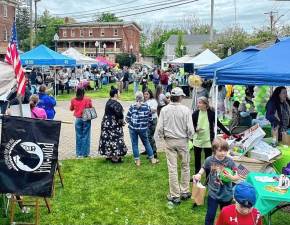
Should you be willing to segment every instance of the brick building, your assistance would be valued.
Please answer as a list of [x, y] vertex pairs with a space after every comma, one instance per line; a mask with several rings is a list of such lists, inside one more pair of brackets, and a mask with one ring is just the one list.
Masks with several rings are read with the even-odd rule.
[[[139, 60], [139, 55], [140, 51], [139, 47], [140, 41], [141, 28], [134, 22], [129, 23], [125, 22], [104, 22], [100, 23], [85, 23], [60, 25], [58, 33], [59, 37], [59, 41], [57, 43], [59, 53], [60, 52], [64, 52], [68, 47], [73, 47], [82, 53], [86, 55], [91, 57], [95, 57], [97, 52], [98, 56], [102, 56], [106, 55], [107, 59], [108, 59], [114, 62], [116, 54], [125, 52], [134, 54]], [[97, 42], [98, 47], [95, 46]], [[103, 47], [105, 43], [106, 48]]]
[[5, 56], [7, 49], [8, 44], [11, 33], [11, 29], [13, 24], [13, 21], [15, 17], [15, 10], [17, 3], [17, 1], [15, 0], [0, 0], [0, 60], [3, 60]]

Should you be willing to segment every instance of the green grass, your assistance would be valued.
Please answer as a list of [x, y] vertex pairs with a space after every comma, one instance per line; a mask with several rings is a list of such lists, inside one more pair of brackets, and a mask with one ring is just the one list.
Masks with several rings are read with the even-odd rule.
[[[110, 83], [112, 84], [105, 85], [104, 84], [102, 88], [95, 91], [94, 90], [86, 91], [86, 96], [88, 96], [92, 98], [93, 99], [105, 98], [109, 98], [109, 93], [112, 85], [116, 87], [117, 87], [117, 84], [115, 83]], [[130, 84], [129, 86], [129, 90], [127, 91], [123, 91], [120, 96], [120, 100], [127, 101], [133, 101], [134, 99], [133, 84]], [[60, 94], [57, 98], [58, 101], [67, 101], [72, 99], [75, 95], [75, 93], [68, 94], [64, 93], [65, 94]], [[154, 86], [152, 82], [149, 82], [149, 87], [153, 92], [154, 90]], [[142, 90], [142, 88], [140, 84], [139, 86], [139, 90]]]
[[[113, 164], [103, 159], [66, 160], [62, 162], [65, 189], [61, 189], [57, 176], [55, 196], [51, 199], [52, 213], [48, 214], [46, 208], [41, 208], [41, 224], [49, 225], [74, 224], [86, 225], [95, 224], [167, 224], [184, 224], [203, 225], [206, 210], [205, 206], [196, 207], [192, 211], [192, 204], [191, 200], [184, 202], [179, 206], [172, 208], [168, 207], [166, 199], [166, 195], [168, 192], [168, 179], [165, 155], [161, 152], [160, 157], [161, 161], [159, 165], [152, 166], [144, 157], [140, 168], [136, 168], [134, 164], [131, 156], [126, 157], [124, 164]], [[282, 225], [289, 224], [290, 214], [278, 212], [273, 218], [273, 225]], [[22, 214], [18, 209], [16, 215], [16, 221], [20, 221], [33, 222], [33, 214]], [[0, 225], [8, 225], [8, 219], [0, 218]]]

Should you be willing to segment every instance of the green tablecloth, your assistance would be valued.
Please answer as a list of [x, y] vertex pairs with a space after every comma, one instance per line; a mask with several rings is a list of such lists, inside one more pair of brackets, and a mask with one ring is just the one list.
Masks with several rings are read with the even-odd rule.
[[260, 182], [255, 179], [256, 176], [270, 176], [268, 177], [279, 176], [276, 174], [272, 174], [258, 173], [250, 172], [248, 175], [246, 180], [253, 185], [257, 193], [257, 201], [255, 205], [255, 207], [259, 210], [262, 215], [264, 215], [268, 214], [268, 213], [282, 202], [290, 202], [290, 189], [287, 190], [287, 193], [283, 194], [267, 191], [264, 186], [270, 185], [277, 186], [279, 182], [267, 183]]
[[280, 150], [282, 154], [281, 155], [273, 164], [274, 167], [278, 173], [282, 173], [282, 168], [287, 166], [288, 163], [290, 163], [290, 146], [283, 145], [279, 145], [278, 149]]

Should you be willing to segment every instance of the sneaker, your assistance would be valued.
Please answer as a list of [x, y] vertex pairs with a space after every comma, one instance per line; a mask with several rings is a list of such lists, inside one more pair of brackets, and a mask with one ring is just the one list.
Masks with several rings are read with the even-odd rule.
[[140, 167], [141, 163], [140, 159], [136, 160], [135, 159], [135, 163], [137, 167]]
[[160, 160], [154, 158], [150, 159], [150, 160], [152, 164], [156, 164], [160, 162], [158, 161]]
[[179, 197], [173, 197], [169, 195], [167, 195], [167, 198], [168, 202], [172, 203], [174, 205], [178, 205], [182, 202], [181, 201]]
[[182, 199], [180, 200], [187, 200], [191, 198], [191, 193], [187, 192], [188, 193], [182, 193], [180, 198]]

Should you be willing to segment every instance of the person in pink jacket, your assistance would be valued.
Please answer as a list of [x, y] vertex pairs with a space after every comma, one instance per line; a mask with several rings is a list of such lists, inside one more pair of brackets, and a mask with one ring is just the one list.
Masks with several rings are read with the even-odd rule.
[[39, 100], [39, 96], [34, 94], [30, 96], [29, 101], [31, 113], [31, 118], [42, 119], [47, 119], [47, 115], [45, 110], [42, 108], [40, 108], [36, 106]]

